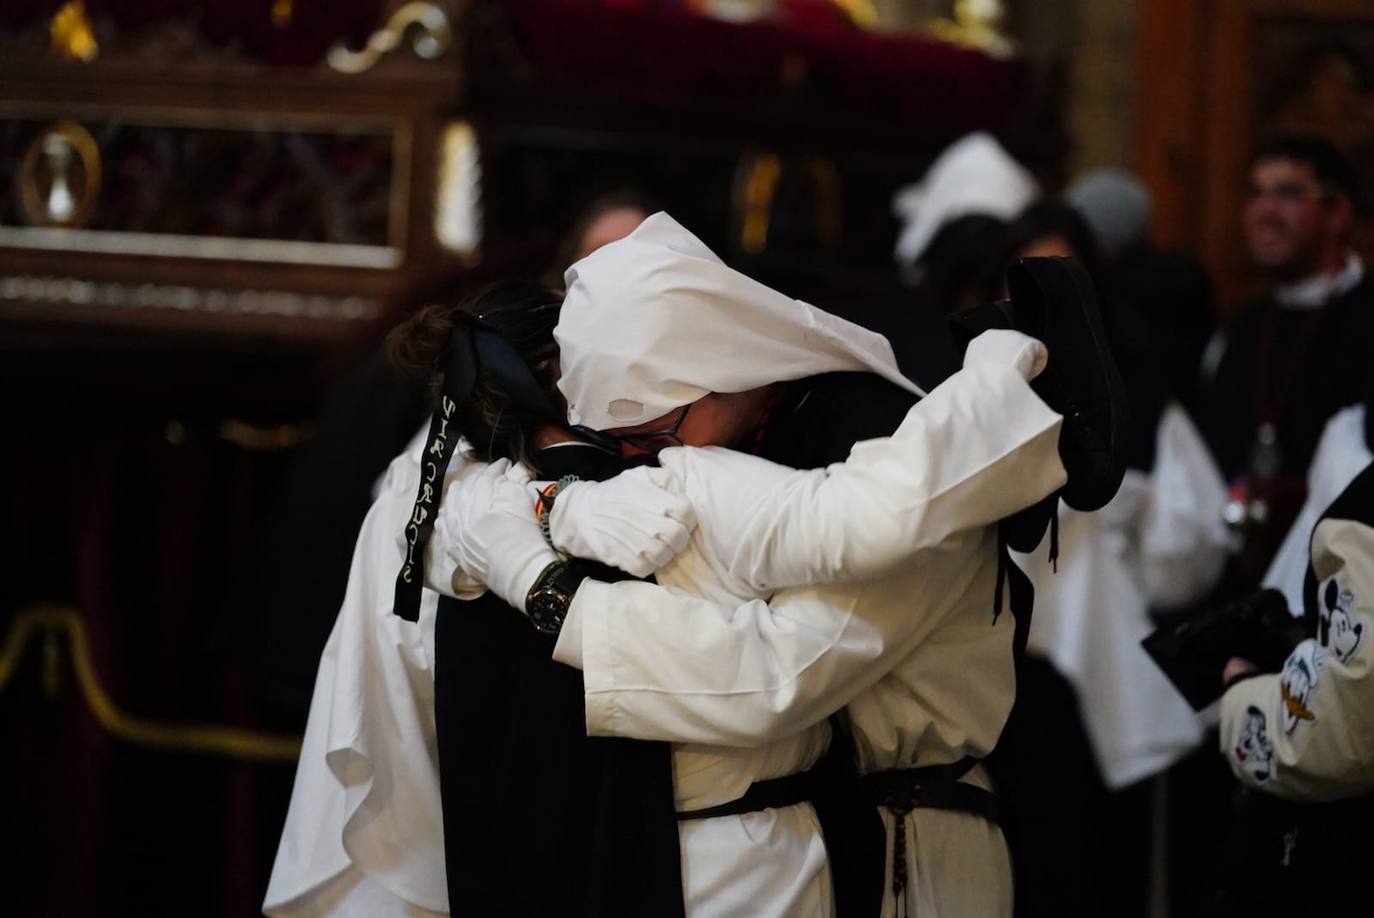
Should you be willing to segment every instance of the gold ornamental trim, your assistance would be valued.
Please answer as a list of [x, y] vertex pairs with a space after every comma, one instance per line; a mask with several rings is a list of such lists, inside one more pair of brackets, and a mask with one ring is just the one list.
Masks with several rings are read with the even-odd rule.
[[452, 44], [452, 30], [447, 14], [437, 4], [426, 2], [408, 2], [397, 9], [384, 26], [372, 33], [362, 50], [354, 51], [341, 44], [334, 45], [327, 57], [328, 66], [342, 73], [354, 75], [373, 69], [382, 57], [395, 51], [402, 45], [408, 32], [414, 28], [415, 35], [411, 42], [412, 51], [421, 59], [434, 60], [443, 56]]
[[98, 57], [99, 46], [82, 0], [72, 0], [63, 6], [54, 14], [49, 26], [51, 53], [64, 59], [89, 63]]
[[740, 229], [740, 245], [743, 250], [753, 256], [766, 250], [775, 192], [781, 175], [781, 161], [777, 154], [770, 152], [747, 155], [743, 164], [742, 179], [737, 186], [737, 206], [742, 214]]
[[[28, 147], [21, 168], [19, 185], [23, 210], [30, 222], [40, 226], [69, 228], [82, 226], [89, 218], [98, 197], [101, 183], [102, 163], [98, 145], [92, 134], [80, 124], [67, 118], [55, 122], [39, 134]], [[79, 195], [72, 195], [69, 180], [73, 154], [80, 167], [82, 177]], [[40, 177], [42, 167], [45, 161], [53, 167], [53, 173], [46, 197]]]
[[1015, 56], [1017, 47], [1001, 30], [1005, 15], [1003, 0], [955, 0], [952, 19], [936, 19], [928, 24], [927, 31], [935, 38], [964, 47], [982, 51], [995, 58], [1009, 58]]
[[0, 692], [8, 685], [30, 645], [41, 642], [43, 657], [43, 688], [48, 695], [56, 695], [60, 686], [60, 637], [66, 635], [71, 651], [71, 661], [82, 697], [95, 718], [109, 734], [129, 744], [175, 752], [221, 755], [239, 759], [275, 763], [294, 763], [300, 755], [301, 737], [216, 725], [164, 723], [141, 718], [120, 709], [101, 684], [93, 664], [85, 625], [77, 609], [47, 604], [20, 611], [13, 622], [0, 651]]

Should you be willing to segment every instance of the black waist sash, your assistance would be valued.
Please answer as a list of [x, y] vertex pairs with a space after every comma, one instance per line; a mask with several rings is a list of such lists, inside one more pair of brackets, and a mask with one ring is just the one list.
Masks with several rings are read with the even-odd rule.
[[[862, 781], [872, 803], [890, 809], [893, 814], [893, 868], [891, 888], [900, 915], [907, 883], [906, 851], [907, 839], [905, 818], [913, 809], [937, 809], [965, 813], [982, 818], [994, 825], [1000, 825], [1000, 809], [996, 795], [986, 789], [960, 781], [982, 760], [971, 755], [953, 763], [877, 772], [862, 776]], [[999, 531], [997, 582], [994, 600], [994, 618], [1000, 613], [1006, 589], [1014, 624], [1013, 657], [1018, 674], [1024, 657], [1033, 606], [1033, 587], [1028, 577], [1009, 559], [1006, 534]], [[1055, 503], [1049, 503], [1052, 543], [1057, 541]], [[1057, 554], [1057, 545], [1051, 544], [1052, 557]]]
[[837, 918], [873, 918], [881, 911], [884, 867], [884, 840], [880, 818], [868, 798], [855, 765], [857, 758], [847, 723], [840, 714], [831, 718], [832, 734], [830, 745], [820, 759], [807, 771], [775, 779], [754, 782], [742, 797], [721, 805], [677, 813], [679, 821], [741, 814], [809, 802], [815, 810], [826, 846]]
[[[999, 815], [996, 795], [982, 787], [961, 782], [961, 778], [979, 762], [970, 756], [958, 763], [891, 770], [863, 775], [861, 780], [874, 805], [890, 809], [894, 817], [893, 840], [893, 893], [900, 905], [907, 881], [905, 816], [915, 809], [936, 809], [967, 813], [997, 824]], [[676, 813], [679, 821], [713, 818], [781, 808], [814, 801], [826, 795], [825, 768], [818, 766], [806, 771], [778, 778], [754, 782], [741, 797], [723, 804]], [[827, 838], [828, 847], [833, 856], [836, 843], [834, 838]], [[847, 876], [841, 875], [835, 878], [843, 885]]]
[[779, 809], [812, 801], [817, 792], [818, 770], [811, 769], [806, 771], [773, 779], [757, 781], [751, 784], [744, 795], [732, 801], [709, 807], [677, 812], [678, 822], [757, 812], [769, 809]]
[[888, 808], [893, 813], [893, 862], [892, 889], [898, 913], [902, 912], [908, 878], [906, 861], [907, 833], [905, 817], [914, 809], [936, 809], [966, 813], [980, 817], [995, 825], [998, 821], [997, 797], [988, 790], [959, 781], [980, 762], [977, 758], [969, 756], [955, 763], [876, 772], [864, 775], [862, 780], [875, 805]]
[[900, 818], [916, 809], [937, 809], [968, 813], [996, 824], [999, 820], [999, 809], [996, 795], [986, 789], [960, 781], [959, 776], [978, 762], [969, 758], [967, 768], [961, 763], [877, 772], [863, 776], [863, 783], [872, 796], [875, 804], [889, 809]]

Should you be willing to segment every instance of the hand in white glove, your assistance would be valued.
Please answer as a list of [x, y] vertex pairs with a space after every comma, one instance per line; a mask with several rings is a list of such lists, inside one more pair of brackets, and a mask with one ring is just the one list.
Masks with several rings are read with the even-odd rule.
[[993, 329], [981, 333], [970, 342], [964, 355], [963, 366], [967, 367], [976, 362], [985, 362], [1012, 367], [1028, 382], [1034, 379], [1045, 369], [1049, 356], [1043, 343], [1022, 333], [1007, 329]]
[[661, 568], [686, 547], [696, 523], [691, 504], [673, 490], [674, 474], [663, 468], [637, 467], [604, 482], [574, 482], [558, 492], [549, 519], [551, 539], [564, 553], [601, 562], [642, 578]]
[[534, 499], [528, 487], [528, 475], [522, 467], [503, 459], [450, 485], [441, 504], [433, 536], [459, 568], [517, 609], [524, 611], [527, 594], [545, 567], [560, 558], [544, 540], [534, 513]]

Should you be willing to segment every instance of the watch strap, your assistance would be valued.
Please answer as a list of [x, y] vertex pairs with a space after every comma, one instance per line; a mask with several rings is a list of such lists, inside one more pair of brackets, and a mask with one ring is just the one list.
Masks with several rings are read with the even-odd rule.
[[577, 590], [586, 575], [584, 568], [574, 560], [558, 560], [545, 567], [527, 595], [525, 611], [533, 626], [545, 634], [558, 634]]
[[582, 479], [575, 475], [566, 475], [555, 481], [550, 483], [541, 490], [535, 505], [535, 515], [545, 542], [556, 551], [560, 551], [553, 543], [550, 526], [551, 513], [557, 497], [560, 492], [569, 485]]

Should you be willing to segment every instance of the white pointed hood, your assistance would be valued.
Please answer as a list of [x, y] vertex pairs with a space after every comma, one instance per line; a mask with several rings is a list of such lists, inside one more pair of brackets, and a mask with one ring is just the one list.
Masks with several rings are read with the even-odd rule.
[[569, 421], [600, 430], [634, 425], [656, 418], [713, 392], [739, 392], [765, 385], [835, 371], [871, 371], [914, 393], [925, 393], [900, 373], [887, 338], [798, 300], [792, 299], [728, 267], [699, 240], [664, 212], [652, 216], [628, 237], [609, 244], [571, 266], [565, 276], [567, 292], [555, 335], [560, 347], [561, 378], [558, 385], [568, 403]]
[[978, 214], [1009, 220], [1020, 214], [1039, 194], [1038, 185], [1028, 171], [1009, 155], [991, 135], [980, 131], [965, 136], [946, 149], [929, 168], [921, 182], [898, 189], [893, 199], [894, 212], [904, 224], [894, 253], [899, 265], [910, 266], [918, 259], [944, 224], [960, 217]]

